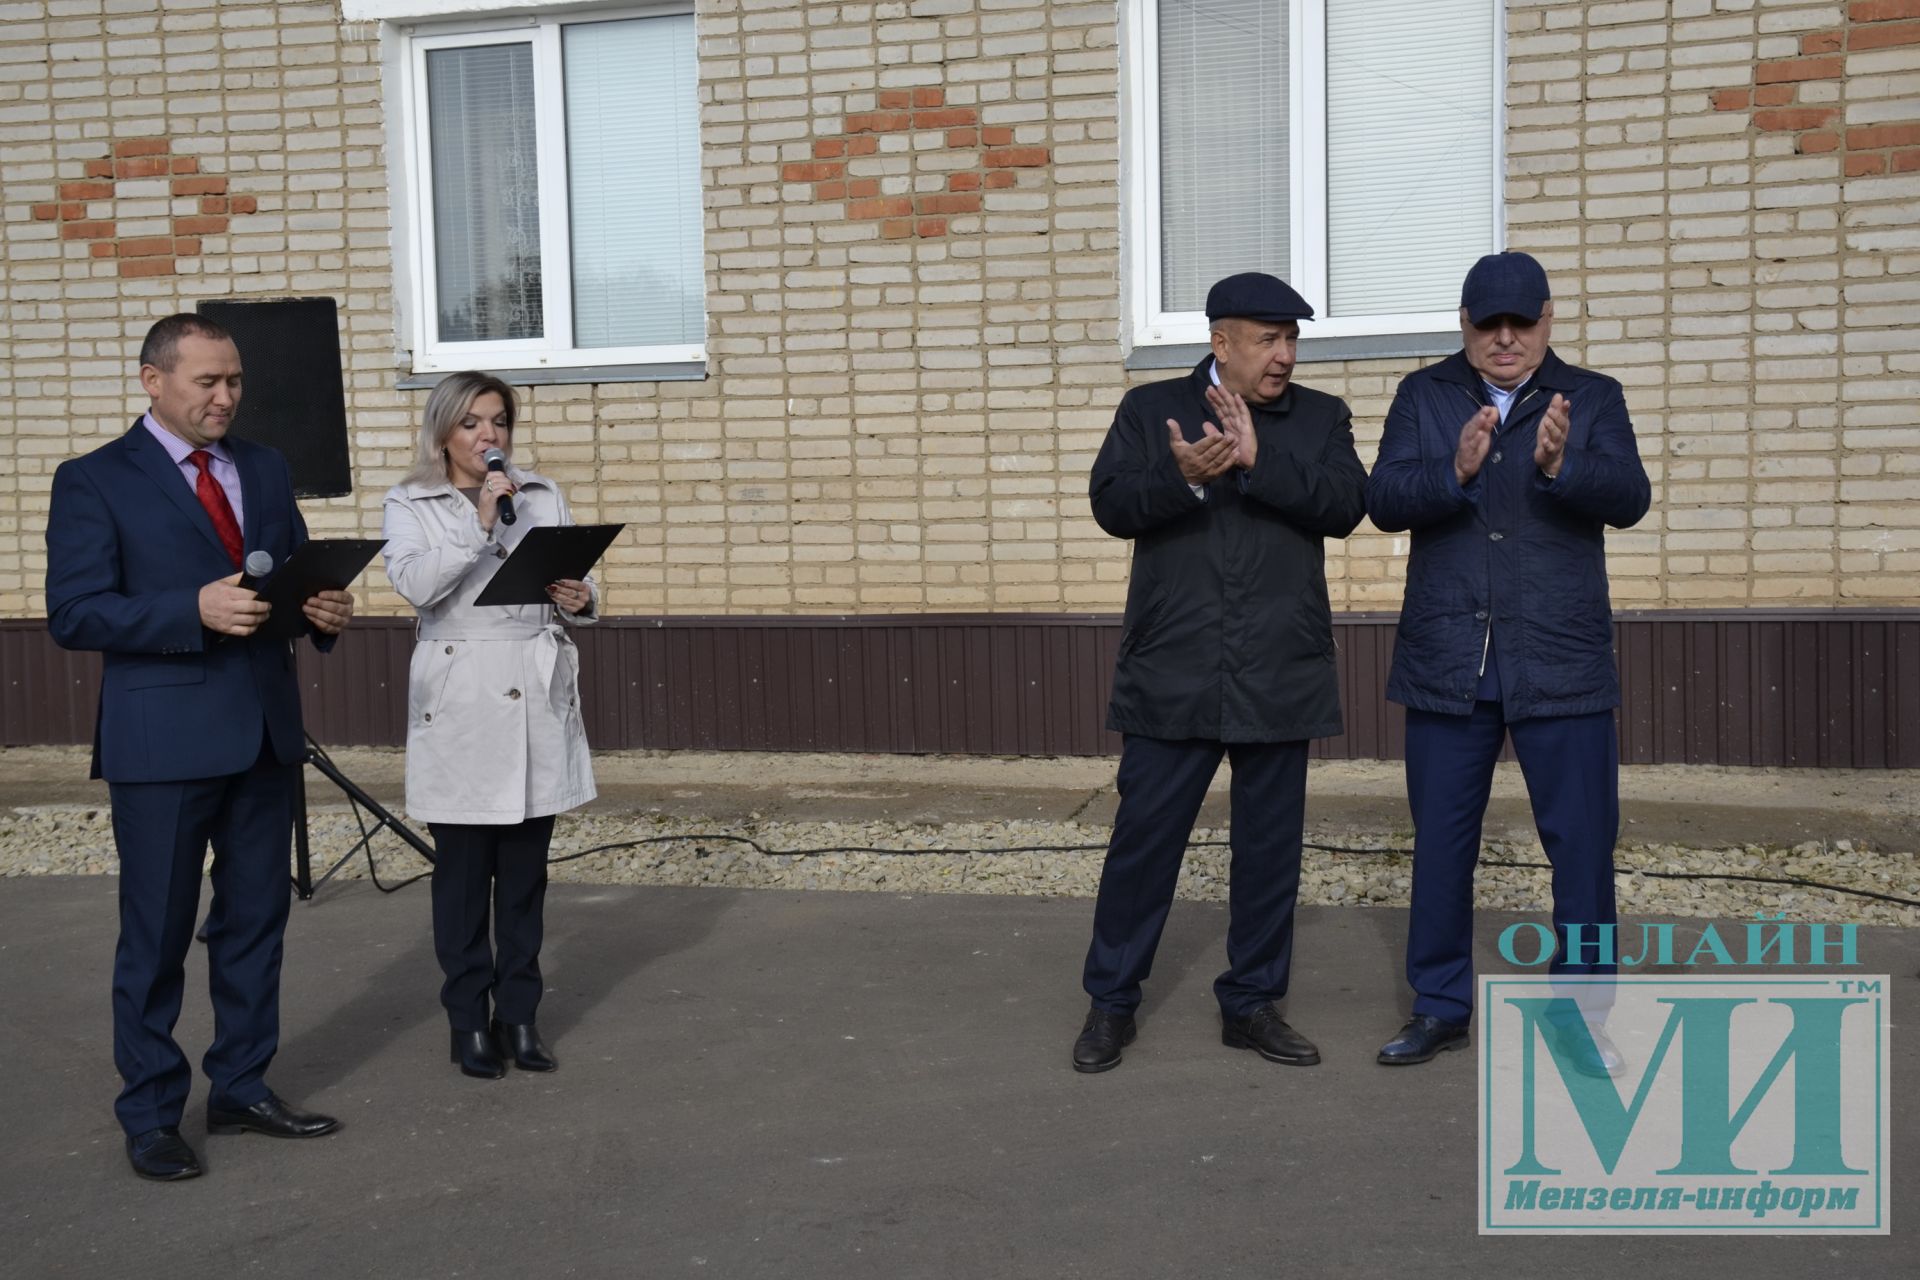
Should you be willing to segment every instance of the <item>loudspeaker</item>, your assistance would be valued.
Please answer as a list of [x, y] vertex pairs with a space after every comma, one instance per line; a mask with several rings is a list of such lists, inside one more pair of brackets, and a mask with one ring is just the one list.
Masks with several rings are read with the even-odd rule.
[[201, 302], [195, 310], [230, 331], [240, 354], [243, 372], [241, 405], [231, 431], [240, 438], [272, 446], [286, 457], [297, 497], [336, 497], [352, 493], [336, 301], [329, 297], [254, 300], [213, 300]]

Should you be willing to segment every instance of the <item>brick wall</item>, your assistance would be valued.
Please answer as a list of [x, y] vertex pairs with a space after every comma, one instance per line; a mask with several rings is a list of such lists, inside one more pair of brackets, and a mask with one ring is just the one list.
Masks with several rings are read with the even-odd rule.
[[[957, 0], [848, 5], [799, 0], [699, 0], [710, 370], [707, 381], [533, 388], [517, 445], [566, 485], [582, 517], [631, 523], [602, 576], [617, 613], [1113, 610], [1123, 597], [1127, 552], [1089, 520], [1085, 476], [1122, 387], [1152, 377], [1121, 368], [1120, 68], [1115, 3]], [[1560, 294], [1556, 347], [1625, 381], [1657, 497], [1647, 521], [1611, 541], [1616, 602], [1623, 606], [1920, 604], [1920, 0], [1508, 3], [1508, 238], [1546, 261]], [[38, 614], [46, 488], [57, 462], [119, 433], [141, 405], [128, 370], [150, 319], [207, 297], [330, 293], [342, 302], [356, 495], [307, 506], [316, 530], [377, 532], [381, 494], [408, 465], [422, 392], [401, 392], [378, 27], [340, 23], [335, 5], [132, 0], [0, 0], [0, 617]], [[1337, 605], [1377, 609], [1397, 602], [1404, 543], [1363, 529], [1329, 563]], [[1300, 380], [1349, 397], [1368, 459], [1404, 360], [1303, 365]], [[401, 608], [376, 570], [361, 592], [375, 610]]]

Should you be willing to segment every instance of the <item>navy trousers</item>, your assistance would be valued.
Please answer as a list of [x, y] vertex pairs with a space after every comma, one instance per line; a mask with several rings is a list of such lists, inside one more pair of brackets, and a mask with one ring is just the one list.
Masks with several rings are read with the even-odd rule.
[[[1593, 938], [1592, 925], [1616, 924], [1613, 855], [1619, 825], [1617, 735], [1612, 711], [1507, 722], [1500, 702], [1478, 701], [1468, 717], [1409, 710], [1406, 715], [1406, 778], [1416, 833], [1407, 964], [1407, 978], [1414, 992], [1413, 1013], [1465, 1024], [1474, 1010], [1473, 929], [1473, 882], [1494, 769], [1505, 735], [1510, 732], [1527, 787], [1538, 833], [1552, 868], [1554, 936], [1564, 945], [1566, 924], [1587, 926], [1584, 937]], [[1550, 969], [1559, 974], [1613, 974], [1616, 966], [1569, 963], [1557, 953]]]
[[1231, 863], [1228, 968], [1214, 983], [1215, 995], [1227, 1017], [1244, 1017], [1263, 1003], [1283, 999], [1288, 986], [1301, 859], [1308, 746], [1306, 742], [1230, 744], [1207, 740], [1172, 741], [1128, 735], [1116, 778], [1120, 802], [1101, 878], [1083, 984], [1095, 1008], [1129, 1014], [1138, 1006], [1175, 892], [1177, 878], [1192, 827], [1223, 754], [1231, 761]]
[[[543, 988], [538, 958], [543, 938], [543, 903], [548, 880], [547, 855], [555, 820], [550, 814], [511, 825], [429, 823], [437, 847], [431, 890], [435, 951], [444, 975], [441, 998], [454, 1031], [487, 1031], [490, 995], [493, 1015], [509, 1025], [533, 1024]], [[489, 944], [489, 915], [494, 946]]]
[[201, 1065], [211, 1082], [210, 1103], [240, 1109], [266, 1098], [265, 1072], [278, 1047], [279, 984], [290, 895], [289, 859], [298, 765], [281, 765], [265, 743], [258, 761], [245, 773], [190, 782], [110, 784], [111, 815], [120, 864], [119, 896], [120, 926], [113, 976], [114, 1057], [125, 1085], [116, 1102], [116, 1116], [129, 1135], [179, 1123], [191, 1086], [191, 1068], [172, 1034], [182, 1006], [185, 956], [194, 938], [205, 854], [210, 842], [214, 856], [207, 942], [215, 1035]]

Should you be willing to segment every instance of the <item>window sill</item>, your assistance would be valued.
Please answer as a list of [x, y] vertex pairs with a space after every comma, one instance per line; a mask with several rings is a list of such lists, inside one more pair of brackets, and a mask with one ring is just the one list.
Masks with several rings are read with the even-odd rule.
[[[1460, 349], [1460, 335], [1427, 333], [1318, 338], [1302, 337], [1298, 344], [1297, 360], [1300, 364], [1395, 358], [1447, 356]], [[1184, 369], [1195, 366], [1211, 350], [1206, 342], [1136, 346], [1122, 362], [1127, 370]]]
[[[517, 369], [493, 369], [487, 370], [513, 386], [569, 385], [675, 381], [703, 381], [707, 376], [706, 361], [659, 362], [658, 363]], [[397, 390], [431, 389], [454, 371], [411, 373], [397, 383]]]

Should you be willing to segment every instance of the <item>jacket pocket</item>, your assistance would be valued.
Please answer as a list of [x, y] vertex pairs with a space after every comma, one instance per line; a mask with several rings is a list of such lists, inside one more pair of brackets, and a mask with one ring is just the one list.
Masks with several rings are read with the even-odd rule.
[[1151, 597], [1137, 620], [1128, 623], [1124, 628], [1119, 645], [1117, 657], [1123, 658], [1136, 649], [1142, 640], [1156, 625], [1170, 598], [1170, 593], [1163, 587]]
[[205, 661], [196, 660], [191, 662], [159, 663], [128, 671], [123, 678], [123, 687], [129, 691], [157, 687], [197, 684], [205, 681]]
[[441, 707], [454, 666], [459, 659], [458, 644], [446, 641], [430, 641], [417, 644], [410, 664], [409, 683], [409, 721], [415, 725], [430, 726]]

